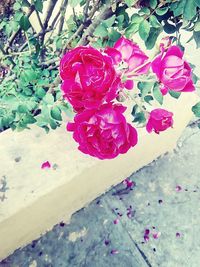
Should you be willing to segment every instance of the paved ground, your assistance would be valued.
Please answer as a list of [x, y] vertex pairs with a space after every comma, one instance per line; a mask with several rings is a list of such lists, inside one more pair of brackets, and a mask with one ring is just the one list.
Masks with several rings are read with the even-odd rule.
[[38, 240], [34, 241], [26, 247], [18, 250], [12, 255], [0, 263], [0, 266], [11, 267], [105, 267], [143, 267], [147, 266], [158, 267], [200, 267], [200, 261], [200, 139], [200, 130], [196, 128], [187, 128], [179, 142], [176, 151], [161, 158], [131, 176], [130, 179], [136, 183], [132, 189], [125, 189], [125, 184], [120, 184], [82, 210], [73, 215], [71, 223], [67, 225], [62, 222]]

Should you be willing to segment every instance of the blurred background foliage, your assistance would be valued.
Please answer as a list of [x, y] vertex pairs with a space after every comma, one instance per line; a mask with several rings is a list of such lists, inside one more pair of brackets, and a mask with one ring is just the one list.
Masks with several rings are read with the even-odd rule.
[[[3, 0], [0, 4], [0, 131], [10, 128], [14, 130], [22, 130], [34, 123], [48, 131], [61, 125], [63, 116], [72, 116], [71, 106], [63, 99], [60, 90], [60, 81], [58, 72], [59, 60], [66, 51], [78, 45], [85, 45], [90, 44], [95, 47], [101, 47], [112, 46], [122, 34], [132, 40], [137, 33], [148, 50], [154, 48], [158, 36], [163, 32], [174, 36], [172, 40], [184, 49], [181, 43], [181, 30], [191, 31], [191, 36], [188, 42], [194, 39], [198, 49], [200, 45], [200, 0], [156, 0], [144, 1], [128, 0], [120, 1], [98, 0], [62, 0], [61, 6], [55, 15], [57, 0]], [[151, 84], [143, 82], [138, 84], [140, 95], [148, 103], [154, 98], [161, 104], [162, 96], [157, 88]], [[36, 30], [29, 17], [35, 13], [40, 30]], [[142, 114], [137, 113], [133, 108], [135, 122], [142, 122], [143, 118]], [[147, 94], [153, 89], [153, 97]], [[172, 96], [177, 98], [178, 94]]]

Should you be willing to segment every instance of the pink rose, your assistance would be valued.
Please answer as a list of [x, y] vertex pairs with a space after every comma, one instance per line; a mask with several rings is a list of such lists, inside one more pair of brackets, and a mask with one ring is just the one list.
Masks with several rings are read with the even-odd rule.
[[61, 88], [64, 92], [64, 96], [72, 105], [76, 111], [81, 111], [87, 108], [96, 108], [101, 105], [104, 101], [109, 102], [114, 99], [117, 95], [118, 91], [118, 86], [120, 79], [117, 75], [113, 66], [111, 58], [106, 55], [102, 55], [99, 51], [91, 47], [78, 47], [66, 53], [61, 60], [60, 65], [60, 75], [63, 81]]
[[[113, 61], [113, 63], [119, 67], [119, 72], [121, 75], [125, 75], [127, 78], [132, 78], [132, 77], [140, 75], [145, 74], [148, 72], [150, 66], [150, 62], [147, 60], [149, 59], [139, 47], [139, 46], [130, 40], [127, 39], [123, 37], [121, 37], [115, 44], [113, 48], [108, 47], [105, 49], [105, 53], [112, 57]], [[131, 80], [127, 79], [127, 80], [124, 84], [125, 88], [130, 89], [134, 88], [133, 87], [133, 83], [132, 79]]]
[[151, 111], [150, 114], [148, 121], [146, 125], [146, 129], [149, 133], [153, 131], [158, 134], [160, 133], [158, 132], [165, 131], [167, 128], [172, 127], [173, 123], [173, 117], [172, 119], [173, 113], [163, 109], [159, 108]]
[[98, 109], [84, 110], [83, 112], [76, 115], [73, 123], [67, 123], [67, 131], [73, 131], [73, 138], [79, 145], [78, 149], [84, 153], [100, 159], [110, 159], [115, 158], [118, 154], [122, 154], [126, 153], [129, 149], [137, 144], [137, 133], [136, 129], [132, 127], [129, 123], [127, 123], [123, 113], [127, 109], [124, 106], [110, 103], [108, 104], [104, 104]]
[[183, 53], [179, 47], [177, 46], [172, 46], [165, 52], [163, 51], [153, 60], [152, 65], [152, 69], [161, 83], [163, 84], [163, 88], [165, 88], [165, 92], [167, 90], [171, 90], [179, 92], [190, 92], [195, 90], [195, 88], [192, 79], [192, 73], [191, 68], [187, 62], [183, 59]]

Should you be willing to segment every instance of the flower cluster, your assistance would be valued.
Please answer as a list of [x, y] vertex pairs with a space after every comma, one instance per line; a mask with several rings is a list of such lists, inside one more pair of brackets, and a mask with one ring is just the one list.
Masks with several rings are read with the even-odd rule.
[[[65, 54], [61, 60], [60, 65], [60, 75], [63, 82], [61, 86], [64, 98], [70, 102], [76, 114], [72, 123], [68, 123], [67, 130], [73, 132], [73, 138], [79, 145], [78, 149], [84, 153], [102, 159], [111, 159], [126, 152], [137, 144], [138, 136], [136, 129], [126, 121], [124, 114], [126, 107], [120, 104], [114, 102], [121, 92], [126, 95], [127, 90], [134, 90], [134, 79], [148, 74], [151, 68], [154, 73], [163, 95], [168, 93], [168, 91], [185, 92], [194, 91], [194, 86], [192, 80], [192, 74], [190, 66], [183, 58], [183, 53], [178, 46], [173, 46], [169, 39], [165, 39], [160, 46], [160, 52], [151, 62], [147, 55], [143, 52], [137, 44], [123, 37], [122, 37], [115, 43], [114, 47], [108, 47], [102, 50], [98, 50], [89, 46], [75, 48]], [[149, 133], [153, 131], [158, 134], [158, 133], [167, 129], [173, 125], [173, 113], [158, 107], [150, 112], [145, 111], [147, 121], [146, 125], [146, 129]]]

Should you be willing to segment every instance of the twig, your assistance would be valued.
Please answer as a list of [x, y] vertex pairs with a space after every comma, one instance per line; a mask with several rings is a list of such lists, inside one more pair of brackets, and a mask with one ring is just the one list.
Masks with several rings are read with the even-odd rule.
[[[42, 33], [42, 32], [35, 34], [31, 37], [30, 36], [29, 41], [40, 36]], [[24, 50], [24, 49], [28, 44], [27, 40], [19, 49], [20, 52]], [[46, 33], [52, 30], [53, 29], [49, 28], [45, 30]]]
[[3, 55], [7, 54], [6, 53], [4, 49], [0, 43], [0, 49]]
[[89, 6], [91, 0], [87, 0], [85, 6], [83, 10], [84, 18], [84, 22], [86, 22], [88, 16]]
[[68, 1], [69, 0], [64, 0], [61, 6], [61, 8], [60, 12], [61, 16], [58, 30], [58, 35], [60, 34], [63, 28], [64, 22], [64, 20], [66, 12]]
[[75, 8], [72, 8], [73, 14], [73, 19], [77, 27], [79, 26], [79, 23], [78, 23], [75, 11]]
[[25, 34], [27, 41], [29, 50], [30, 58], [32, 54], [31, 51], [31, 46], [29, 40], [29, 38], [27, 32], [25, 32]]
[[53, 30], [60, 15], [61, 15], [60, 10], [59, 10], [54, 19], [52, 22], [51, 26], [48, 28], [52, 28], [50, 29]]
[[87, 45], [89, 41], [88, 40], [88, 36], [92, 36], [96, 28], [102, 21], [108, 19], [111, 15], [112, 17], [113, 12], [111, 6], [112, 5], [105, 5], [102, 9], [99, 14], [93, 21], [88, 28], [87, 28], [82, 36], [82, 37], [78, 43], [78, 46]]
[[41, 42], [43, 45], [45, 34], [45, 30], [47, 29], [48, 25], [50, 19], [54, 9], [57, 2], [57, 0], [51, 0], [49, 3], [49, 4], [45, 20], [43, 25], [43, 29], [41, 37]]
[[54, 57], [56, 58], [49, 59], [48, 61], [40, 63], [42, 64], [40, 65], [47, 65], [54, 64], [54, 63], [59, 61], [60, 58], [58, 57]]
[[78, 37], [80, 33], [84, 30], [85, 27], [84, 24], [81, 24], [74, 34], [68, 39], [63, 49], [62, 55], [64, 55], [67, 49], [69, 49], [69, 47], [71, 43], [75, 38], [76, 40], [76, 37]]
[[36, 15], [38, 19], [39, 24], [41, 28], [42, 29], [43, 29], [43, 25], [38, 11], [36, 9]]

